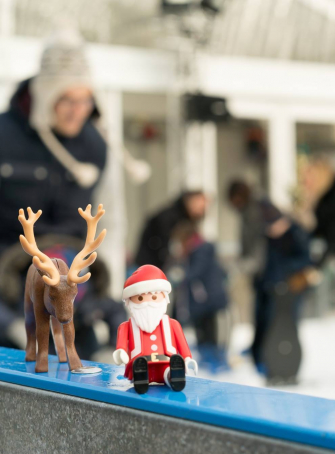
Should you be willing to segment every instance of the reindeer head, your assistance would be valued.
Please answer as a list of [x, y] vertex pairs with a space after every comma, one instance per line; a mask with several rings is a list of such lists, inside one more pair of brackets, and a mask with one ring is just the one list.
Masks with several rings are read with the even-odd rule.
[[79, 213], [87, 222], [87, 235], [85, 244], [82, 250], [76, 255], [68, 272], [67, 275], [62, 275], [52, 260], [38, 249], [35, 239], [33, 228], [35, 223], [43, 213], [40, 209], [37, 213], [33, 212], [31, 208], [27, 208], [28, 215], [28, 219], [25, 217], [24, 210], [20, 209], [18, 218], [23, 227], [24, 235], [20, 235], [20, 242], [25, 252], [33, 257], [33, 263], [42, 277], [43, 281], [49, 289], [48, 298], [55, 310], [56, 318], [62, 323], [67, 323], [72, 319], [73, 309], [73, 302], [77, 294], [77, 284], [87, 282], [92, 274], [87, 272], [84, 276], [79, 276], [80, 271], [91, 265], [96, 260], [97, 254], [95, 251], [102, 242], [106, 234], [105, 228], [96, 239], [94, 239], [96, 232], [98, 222], [105, 212], [102, 204], [100, 204], [96, 216], [91, 216], [91, 205], [87, 206], [85, 212], [80, 208], [78, 209]]

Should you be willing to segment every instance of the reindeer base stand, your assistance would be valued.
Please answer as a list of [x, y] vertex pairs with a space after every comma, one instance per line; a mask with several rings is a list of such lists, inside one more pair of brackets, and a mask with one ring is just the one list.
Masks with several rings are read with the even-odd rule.
[[19, 212], [19, 220], [24, 230], [24, 236], [20, 235], [20, 242], [25, 252], [33, 256], [33, 263], [28, 270], [24, 297], [25, 323], [27, 336], [26, 361], [36, 361], [35, 371], [39, 373], [48, 372], [48, 354], [50, 325], [56, 350], [60, 362], [68, 362], [69, 368], [72, 373], [89, 374], [101, 372], [100, 368], [83, 366], [74, 345], [75, 333], [73, 318], [73, 304], [78, 291], [76, 284], [86, 282], [92, 274], [88, 273], [83, 276], [78, 276], [79, 272], [94, 262], [97, 256], [95, 251], [102, 242], [106, 234], [106, 230], [102, 231], [98, 237], [94, 239], [98, 222], [104, 213], [103, 206], [99, 205], [97, 215], [93, 217], [91, 213], [91, 205], [88, 205], [85, 211], [79, 208], [79, 214], [86, 220], [88, 228], [86, 242], [82, 251], [78, 253], [69, 269], [65, 262], [60, 259], [51, 259], [39, 250], [35, 240], [33, 228], [35, 223], [42, 214], [40, 209], [36, 214], [28, 207], [28, 220], [25, 216], [23, 208]]

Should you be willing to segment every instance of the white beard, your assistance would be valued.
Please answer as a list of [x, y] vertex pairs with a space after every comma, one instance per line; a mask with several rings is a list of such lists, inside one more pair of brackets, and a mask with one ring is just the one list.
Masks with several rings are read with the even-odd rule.
[[166, 312], [167, 308], [167, 300], [165, 299], [158, 303], [156, 302], [145, 302], [138, 304], [129, 301], [128, 306], [131, 316], [134, 318], [135, 322], [140, 329], [148, 333], [152, 333], [156, 328], [159, 324], [163, 316]]

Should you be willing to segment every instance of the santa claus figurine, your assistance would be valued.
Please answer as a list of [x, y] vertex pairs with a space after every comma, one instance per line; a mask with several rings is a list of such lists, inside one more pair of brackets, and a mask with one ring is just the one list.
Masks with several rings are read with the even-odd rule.
[[144, 265], [136, 270], [125, 282], [123, 293], [123, 299], [132, 317], [128, 321], [121, 324], [118, 329], [116, 350], [113, 355], [114, 360], [117, 365], [126, 364], [125, 375], [129, 380], [133, 380], [135, 389], [140, 394], [147, 392], [149, 383], [153, 382], [166, 384], [175, 391], [181, 391], [185, 386], [185, 373], [192, 369], [196, 375], [198, 368], [196, 361], [192, 358], [190, 350], [179, 322], [169, 317], [166, 313], [171, 285], [162, 271], [157, 267], [150, 265]]

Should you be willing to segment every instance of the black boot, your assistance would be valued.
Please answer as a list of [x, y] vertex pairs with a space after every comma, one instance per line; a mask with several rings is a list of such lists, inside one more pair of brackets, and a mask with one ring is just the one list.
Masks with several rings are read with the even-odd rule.
[[182, 391], [184, 388], [186, 383], [185, 376], [185, 363], [183, 358], [179, 355], [176, 354], [171, 356], [170, 361], [170, 376], [169, 380], [171, 387], [174, 391]]
[[142, 357], [139, 357], [133, 361], [133, 376], [134, 386], [137, 393], [142, 394], [146, 393], [148, 391], [149, 383], [148, 368], [148, 364], [146, 358]]

